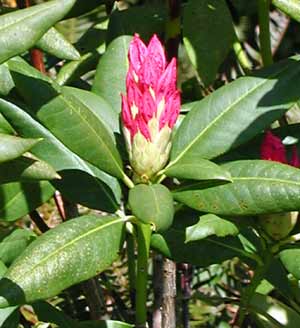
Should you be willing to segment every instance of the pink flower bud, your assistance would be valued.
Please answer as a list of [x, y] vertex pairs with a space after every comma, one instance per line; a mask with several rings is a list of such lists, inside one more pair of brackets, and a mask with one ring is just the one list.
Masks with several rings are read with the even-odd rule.
[[286, 151], [281, 139], [276, 136], [271, 132], [267, 131], [262, 142], [261, 149], [261, 159], [275, 161], [283, 163], [287, 163], [286, 155]]
[[261, 159], [275, 161], [290, 165], [296, 167], [300, 167], [300, 159], [298, 155], [297, 148], [294, 144], [292, 150], [292, 156], [290, 161], [287, 160], [286, 150], [280, 138], [276, 136], [271, 132], [267, 131], [263, 139], [261, 146]]
[[130, 44], [128, 57], [129, 59], [129, 68], [126, 79], [126, 88], [127, 94], [122, 96], [122, 114], [123, 128], [129, 154], [130, 163], [136, 175], [140, 177], [144, 180], [148, 180], [164, 166], [168, 159], [171, 145], [170, 140], [172, 129], [175, 124], [179, 114], [180, 108], [180, 94], [177, 88], [176, 83], [177, 71], [175, 58], [167, 65], [163, 47], [156, 35], [153, 36], [147, 47], [143, 42], [137, 34], [136, 34]]

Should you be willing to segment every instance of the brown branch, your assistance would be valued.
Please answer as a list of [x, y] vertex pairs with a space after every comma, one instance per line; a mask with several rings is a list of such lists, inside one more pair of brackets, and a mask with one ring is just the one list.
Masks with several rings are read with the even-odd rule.
[[167, 328], [176, 328], [176, 312], [175, 308], [176, 298], [176, 266], [175, 262], [165, 258], [163, 265], [163, 284], [162, 307], [162, 327]]
[[152, 328], [161, 328], [162, 326], [162, 306], [163, 284], [163, 259], [162, 255], [158, 254], [155, 254], [153, 260], [153, 278], [154, 300], [153, 308], [152, 323]]

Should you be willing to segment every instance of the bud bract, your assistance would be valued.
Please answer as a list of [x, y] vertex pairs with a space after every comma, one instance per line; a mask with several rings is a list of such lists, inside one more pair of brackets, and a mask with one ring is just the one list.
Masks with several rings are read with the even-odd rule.
[[171, 146], [170, 140], [173, 127], [178, 117], [180, 109], [180, 94], [176, 86], [176, 81], [177, 71], [175, 58], [167, 65], [165, 54], [162, 45], [155, 34], [151, 39], [148, 46], [145, 45], [138, 35], [135, 35], [129, 46], [129, 68], [126, 79], [126, 95], [122, 95], [122, 113], [123, 129], [130, 162], [135, 175], [140, 181], [147, 181], [156, 173], [165, 166], [168, 160]]

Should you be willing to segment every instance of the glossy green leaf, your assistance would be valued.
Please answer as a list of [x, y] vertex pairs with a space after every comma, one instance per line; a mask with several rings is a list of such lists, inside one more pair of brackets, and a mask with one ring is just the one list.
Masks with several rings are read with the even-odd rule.
[[14, 134], [15, 132], [11, 125], [8, 122], [0, 112], [0, 134]]
[[61, 141], [70, 149], [84, 159], [110, 174], [120, 178], [124, 178], [124, 173], [122, 169], [122, 162], [115, 144], [116, 142], [98, 115], [97, 115], [79, 99], [64, 89], [60, 88], [54, 81], [46, 77], [26, 63], [18, 59], [9, 60], [9, 67], [17, 88], [20, 93], [28, 103], [41, 123], [45, 126]]
[[131, 36], [138, 32], [143, 41], [147, 43], [154, 33], [160, 35], [164, 33], [165, 29], [167, 14], [167, 7], [163, 2], [159, 6], [159, 2], [157, 3], [147, 4], [138, 6], [134, 6], [130, 7], [126, 10], [116, 10], [111, 14], [108, 27], [107, 35], [107, 39], [108, 43], [109, 43], [119, 36], [126, 35]]
[[287, 275], [287, 272], [283, 264], [280, 260], [276, 254], [276, 257], [272, 259], [272, 261], [266, 273], [265, 278], [268, 282], [272, 284], [276, 290], [278, 292], [282, 295], [287, 299], [291, 298], [293, 294], [293, 289]]
[[40, 141], [42, 140], [40, 139], [34, 139], [30, 138], [26, 139], [9, 135], [5, 134], [0, 134], [0, 163], [10, 161], [19, 157], [23, 154], [29, 150]]
[[103, 321], [99, 320], [101, 321], [91, 321], [81, 322], [79, 325], [80, 328], [132, 328], [135, 326], [130, 324], [118, 321], [108, 320]]
[[56, 82], [60, 85], [65, 85], [77, 80], [86, 73], [96, 69], [98, 63], [101, 55], [105, 51], [106, 28], [102, 23], [94, 25], [85, 32], [82, 36], [76, 43], [76, 47], [82, 55], [80, 61], [74, 61], [67, 63], [62, 67], [58, 73], [56, 78]]
[[127, 57], [129, 44], [132, 38], [133, 37], [127, 36], [122, 36], [115, 39], [108, 47], [105, 53], [101, 58], [98, 65], [94, 82], [92, 89], [93, 92], [101, 96], [108, 102], [109, 102], [113, 109], [118, 113], [121, 111], [121, 98], [120, 94], [126, 91], [125, 85], [125, 81], [128, 68], [128, 62]]
[[0, 310], [0, 327], [3, 328], [18, 328], [19, 326], [19, 322], [20, 318], [19, 311], [15, 308], [17, 307], [7, 307], [9, 308], [1, 309]]
[[161, 231], [165, 230], [169, 228], [173, 221], [174, 211], [173, 199], [171, 194], [169, 190], [164, 186], [160, 184], [148, 185], [140, 184], [131, 189], [129, 193], [129, 205], [131, 208], [133, 214], [140, 220], [146, 223], [150, 223], [155, 226], [156, 230]]
[[83, 216], [78, 218], [68, 221], [45, 233], [27, 247], [27, 248], [8, 270], [0, 282], [0, 307], [29, 303], [37, 300], [44, 299], [54, 296], [63, 290], [73, 285], [92, 277], [106, 269], [117, 258], [122, 242], [124, 220], [119, 218], [112, 217]]
[[[20, 135], [27, 137], [43, 137], [42, 141], [32, 149], [33, 154], [53, 166], [63, 179], [55, 182], [55, 187], [63, 193], [68, 199], [91, 208], [102, 210], [109, 212], [114, 212], [117, 210], [121, 195], [121, 190], [117, 180], [84, 161], [68, 149], [50, 132], [35, 120], [28, 114], [18, 107], [0, 98], [0, 111], [14, 126]], [[79, 184], [82, 188], [77, 188]]]
[[300, 22], [300, 1], [298, 0], [272, 0], [272, 2], [275, 6], [286, 14], [290, 17], [294, 19], [299, 22]]
[[13, 231], [0, 242], [0, 260], [4, 262], [5, 264], [10, 265], [25, 249], [36, 237], [34, 233], [32, 231], [24, 229], [17, 229]]
[[296, 56], [272, 66], [251, 76], [242, 77], [220, 88], [204, 99], [196, 103], [181, 124], [175, 136], [171, 153], [171, 159], [170, 166], [187, 156], [195, 154], [201, 158], [210, 159], [220, 155], [246, 142], [258, 134], [265, 128], [269, 127], [271, 123], [280, 118], [299, 98], [299, 91], [297, 87], [300, 82], [300, 68], [299, 61], [300, 57]]
[[68, 316], [62, 311], [58, 309], [49, 303], [48, 303], [44, 301], [38, 301], [40, 302], [35, 302], [32, 306], [36, 315], [37, 315], [39, 321], [46, 322], [48, 322], [56, 325], [60, 328], [78, 328], [78, 323], [74, 320]]
[[8, 67], [6, 63], [4, 63], [0, 65], [0, 95], [3, 96], [7, 96], [13, 88], [14, 87], [14, 83], [10, 73]]
[[191, 207], [200, 211], [213, 213], [223, 215], [230, 215], [234, 216], [245, 215], [253, 215], [269, 213], [278, 213], [300, 209], [300, 170], [291, 166], [271, 161], [251, 160], [240, 161], [232, 162], [222, 165], [231, 174], [233, 182], [229, 184], [203, 189], [196, 189], [202, 186], [195, 184], [183, 187], [174, 192], [174, 198], [179, 201]]
[[98, 52], [94, 52], [96, 53], [88, 53], [82, 56], [80, 60], [67, 63], [62, 67], [58, 73], [55, 81], [60, 85], [65, 85], [69, 84], [75, 80], [79, 79], [82, 75], [92, 70], [94, 70], [98, 63], [100, 56]]
[[250, 312], [261, 315], [262, 316], [261, 321], [271, 322], [272, 324], [267, 325], [264, 327], [272, 327], [279, 328], [283, 327], [290, 328], [295, 328], [299, 327], [300, 321], [300, 315], [294, 310], [283, 303], [269, 296], [262, 295], [257, 293], [255, 293], [251, 300], [249, 305], [250, 307]]
[[72, 8], [65, 18], [71, 18], [80, 16], [87, 13], [101, 5], [105, 3], [105, 0], [87, 0], [89, 1], [83, 0], [77, 0]]
[[225, 59], [233, 44], [234, 32], [232, 19], [225, 0], [204, 0], [200, 1], [196, 0], [190, 0], [184, 8], [183, 17], [183, 34], [185, 47], [192, 63], [198, 71], [201, 78], [205, 85], [208, 85], [213, 82], [216, 77], [217, 72], [220, 65]]
[[92, 92], [71, 87], [63, 87], [64, 92], [77, 98], [80, 102], [85, 104], [101, 121], [106, 127], [109, 132], [116, 133], [120, 133], [119, 122], [119, 116], [112, 108], [109, 103], [100, 96]]
[[0, 220], [9, 221], [13, 221], [18, 219], [29, 213], [36, 208], [44, 203], [52, 197], [55, 191], [53, 187], [47, 182], [42, 182], [38, 183], [12, 183], [0, 185]]
[[279, 255], [280, 259], [287, 270], [289, 272], [295, 277], [300, 280], [300, 249], [296, 248], [292, 248], [290, 249], [286, 249], [280, 252]]
[[61, 33], [54, 28], [50, 28], [47, 33], [46, 32], [43, 36], [35, 45], [42, 50], [50, 54], [62, 59], [71, 60], [78, 60], [80, 59], [80, 55], [79, 53], [73, 45], [68, 41], [65, 38]]
[[0, 261], [0, 278], [2, 278], [7, 270], [7, 267], [1, 259]]
[[221, 263], [236, 256], [245, 259], [247, 253], [244, 249], [243, 245], [238, 237], [229, 236], [229, 237], [218, 238], [214, 236], [201, 240], [188, 243], [185, 242], [185, 234], [186, 228], [197, 223], [199, 217], [199, 213], [193, 211], [181, 210], [175, 216], [173, 225], [166, 231], [161, 234], [153, 234], [151, 240], [151, 247], [165, 256], [179, 263], [190, 263], [201, 267], [205, 267], [212, 264]]
[[219, 217], [213, 214], [208, 214], [200, 217], [200, 219], [198, 223], [192, 226], [189, 226], [186, 230], [186, 242], [189, 242], [203, 239], [207, 237], [215, 235], [218, 237], [224, 237], [232, 235], [234, 236], [238, 234], [239, 230], [237, 226], [232, 222], [228, 220]]
[[221, 180], [221, 182], [231, 181], [231, 177], [229, 173], [225, 170], [216, 164], [212, 162], [198, 157], [197, 154], [191, 154], [182, 158], [173, 165], [168, 166], [165, 170], [161, 172], [168, 176], [180, 178], [184, 179], [201, 180]]
[[33, 158], [27, 156], [23, 156], [17, 159], [4, 163], [0, 163], [0, 184], [8, 183], [13, 182], [34, 182], [42, 180], [48, 180], [59, 179], [61, 178], [51, 166], [47, 163], [43, 161]]
[[35, 303], [32, 305], [34, 310], [37, 315], [39, 320], [43, 322], [50, 322], [56, 325], [60, 328], [132, 328], [135, 326], [117, 321], [108, 320], [86, 321], [78, 322], [69, 317], [62, 311], [56, 308], [52, 305], [44, 301], [40, 301]]
[[75, 2], [75, 0], [55, 0], [28, 8], [1, 15], [0, 20], [0, 63], [4, 62], [8, 59], [22, 53], [32, 47], [43, 35], [51, 26], [64, 17], [67, 12], [71, 9]]

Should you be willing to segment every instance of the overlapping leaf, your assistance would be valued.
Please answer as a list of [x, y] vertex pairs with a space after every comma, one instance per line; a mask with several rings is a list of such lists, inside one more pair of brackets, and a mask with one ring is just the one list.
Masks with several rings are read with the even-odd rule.
[[118, 255], [122, 242], [124, 220], [119, 218], [113, 217], [82, 216], [78, 218], [68, 221], [60, 225], [44, 234], [31, 244], [13, 264], [6, 273], [0, 282], [0, 308], [10, 305], [15, 305], [22, 304], [48, 298], [56, 295], [61, 291], [75, 284], [92, 277], [106, 269]]
[[31, 109], [42, 123], [61, 141], [74, 152], [87, 161], [110, 174], [120, 178], [124, 177], [121, 158], [116, 147], [114, 139], [106, 127], [104, 122], [82, 102], [78, 98], [61, 88], [53, 81], [43, 75], [20, 59], [16, 59], [9, 62], [9, 67], [18, 90], [28, 103]]
[[222, 165], [231, 174], [233, 182], [229, 184], [199, 190], [200, 184], [195, 184], [185, 187], [174, 192], [174, 198], [179, 201], [191, 207], [200, 211], [224, 215], [254, 215], [266, 213], [277, 213], [300, 209], [300, 170], [296, 168], [283, 164], [270, 161], [250, 160], [232, 162]]
[[14, 56], [22, 53], [32, 47], [50, 27], [65, 16], [67, 12], [71, 9], [75, 2], [75, 0], [55, 0], [45, 3], [21, 10], [19, 10], [0, 16], [0, 63], [4, 62], [8, 59]]
[[[62, 181], [56, 181], [55, 186], [69, 199], [92, 208], [113, 212], [117, 209], [121, 194], [120, 187], [117, 180], [101, 171], [95, 167], [88, 164], [64, 146], [50, 131], [45, 128], [19, 107], [7, 101], [0, 99], [0, 111], [14, 126], [18, 133], [26, 137], [31, 137], [35, 138], [42, 137], [43, 139], [32, 151], [36, 156], [42, 159], [54, 167], [62, 177]], [[80, 190], [77, 185], [81, 186]]]

